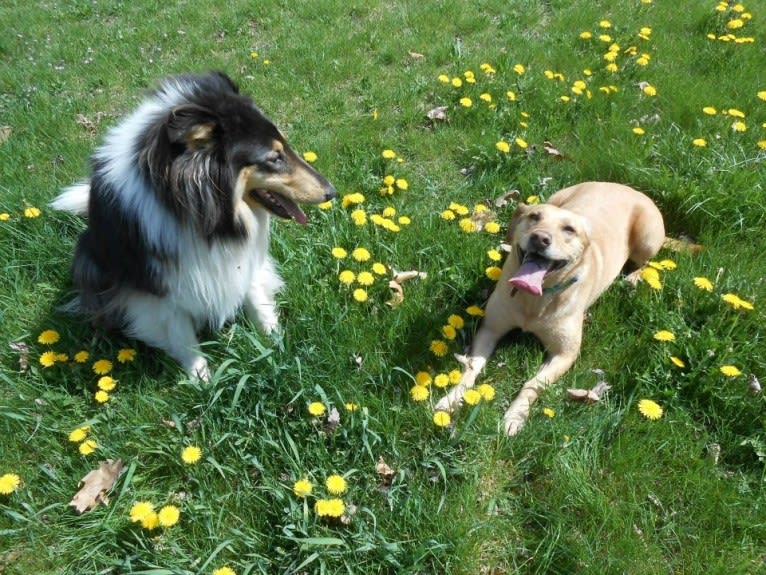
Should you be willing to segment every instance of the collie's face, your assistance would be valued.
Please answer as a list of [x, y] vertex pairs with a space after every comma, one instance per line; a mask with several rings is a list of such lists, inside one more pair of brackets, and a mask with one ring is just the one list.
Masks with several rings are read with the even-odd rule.
[[[172, 159], [171, 182], [175, 197], [189, 195], [188, 191], [211, 185], [218, 190], [230, 190], [234, 209], [243, 202], [254, 209], [264, 209], [279, 217], [306, 224], [306, 217], [297, 204], [317, 204], [333, 198], [337, 192], [329, 181], [304, 161], [293, 151], [277, 128], [260, 111], [249, 98], [241, 94], [231, 80], [221, 74], [212, 74], [195, 79], [195, 93], [192, 102], [174, 108], [167, 119], [167, 132], [171, 143], [181, 153]], [[182, 187], [187, 190], [176, 195]], [[194, 190], [192, 195], [200, 196]]]

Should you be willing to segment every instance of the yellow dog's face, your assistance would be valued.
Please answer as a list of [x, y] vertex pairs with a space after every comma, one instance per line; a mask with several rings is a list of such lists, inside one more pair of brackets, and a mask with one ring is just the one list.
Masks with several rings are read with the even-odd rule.
[[547, 273], [551, 273], [572, 265], [578, 262], [589, 243], [589, 225], [587, 220], [578, 214], [549, 204], [544, 204], [529, 206], [521, 203], [514, 214], [508, 233], [508, 239], [519, 252], [519, 262], [534, 258], [547, 268]]

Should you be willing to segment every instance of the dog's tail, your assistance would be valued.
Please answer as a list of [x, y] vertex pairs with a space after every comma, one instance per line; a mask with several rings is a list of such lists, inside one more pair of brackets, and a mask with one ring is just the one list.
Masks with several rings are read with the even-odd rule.
[[90, 193], [90, 181], [85, 181], [65, 188], [60, 195], [55, 198], [49, 205], [54, 209], [71, 213], [75, 215], [87, 216]]

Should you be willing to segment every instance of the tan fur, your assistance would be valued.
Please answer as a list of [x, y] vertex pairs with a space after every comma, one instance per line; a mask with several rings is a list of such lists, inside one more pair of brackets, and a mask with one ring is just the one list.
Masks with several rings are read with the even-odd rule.
[[[487, 304], [485, 316], [472, 345], [470, 354], [464, 359], [465, 369], [460, 382], [436, 406], [437, 410], [451, 411], [461, 404], [464, 392], [472, 386], [501, 337], [515, 327], [536, 335], [547, 351], [547, 358], [536, 374], [524, 384], [504, 416], [504, 429], [509, 436], [518, 433], [529, 415], [531, 406], [546, 386], [555, 382], [571, 367], [579, 353], [585, 312], [618, 275], [628, 261], [639, 267], [656, 254], [664, 242], [664, 224], [660, 212], [647, 196], [624, 185], [598, 182], [587, 182], [564, 189], [553, 195], [547, 204], [532, 206], [520, 205], [512, 217], [508, 236], [514, 247], [505, 262], [501, 276]], [[520, 265], [520, 249], [526, 250], [534, 233], [547, 235], [552, 239], [545, 256], [568, 261], [562, 268], [547, 275], [542, 285], [553, 293], [537, 296], [514, 289], [508, 282]]]

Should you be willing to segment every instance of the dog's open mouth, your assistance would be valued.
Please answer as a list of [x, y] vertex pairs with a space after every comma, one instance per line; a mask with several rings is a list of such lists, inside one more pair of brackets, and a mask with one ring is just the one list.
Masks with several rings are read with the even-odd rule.
[[533, 295], [540, 296], [543, 294], [543, 282], [547, 274], [562, 268], [567, 263], [566, 260], [552, 260], [535, 253], [519, 251], [520, 258], [522, 262], [516, 273], [507, 281], [513, 286]]
[[284, 219], [293, 219], [298, 223], [302, 225], [307, 225], [307, 218], [305, 214], [295, 202], [277, 193], [268, 190], [255, 188], [257, 189], [252, 189], [248, 192], [252, 200], [256, 202], [275, 215]]

